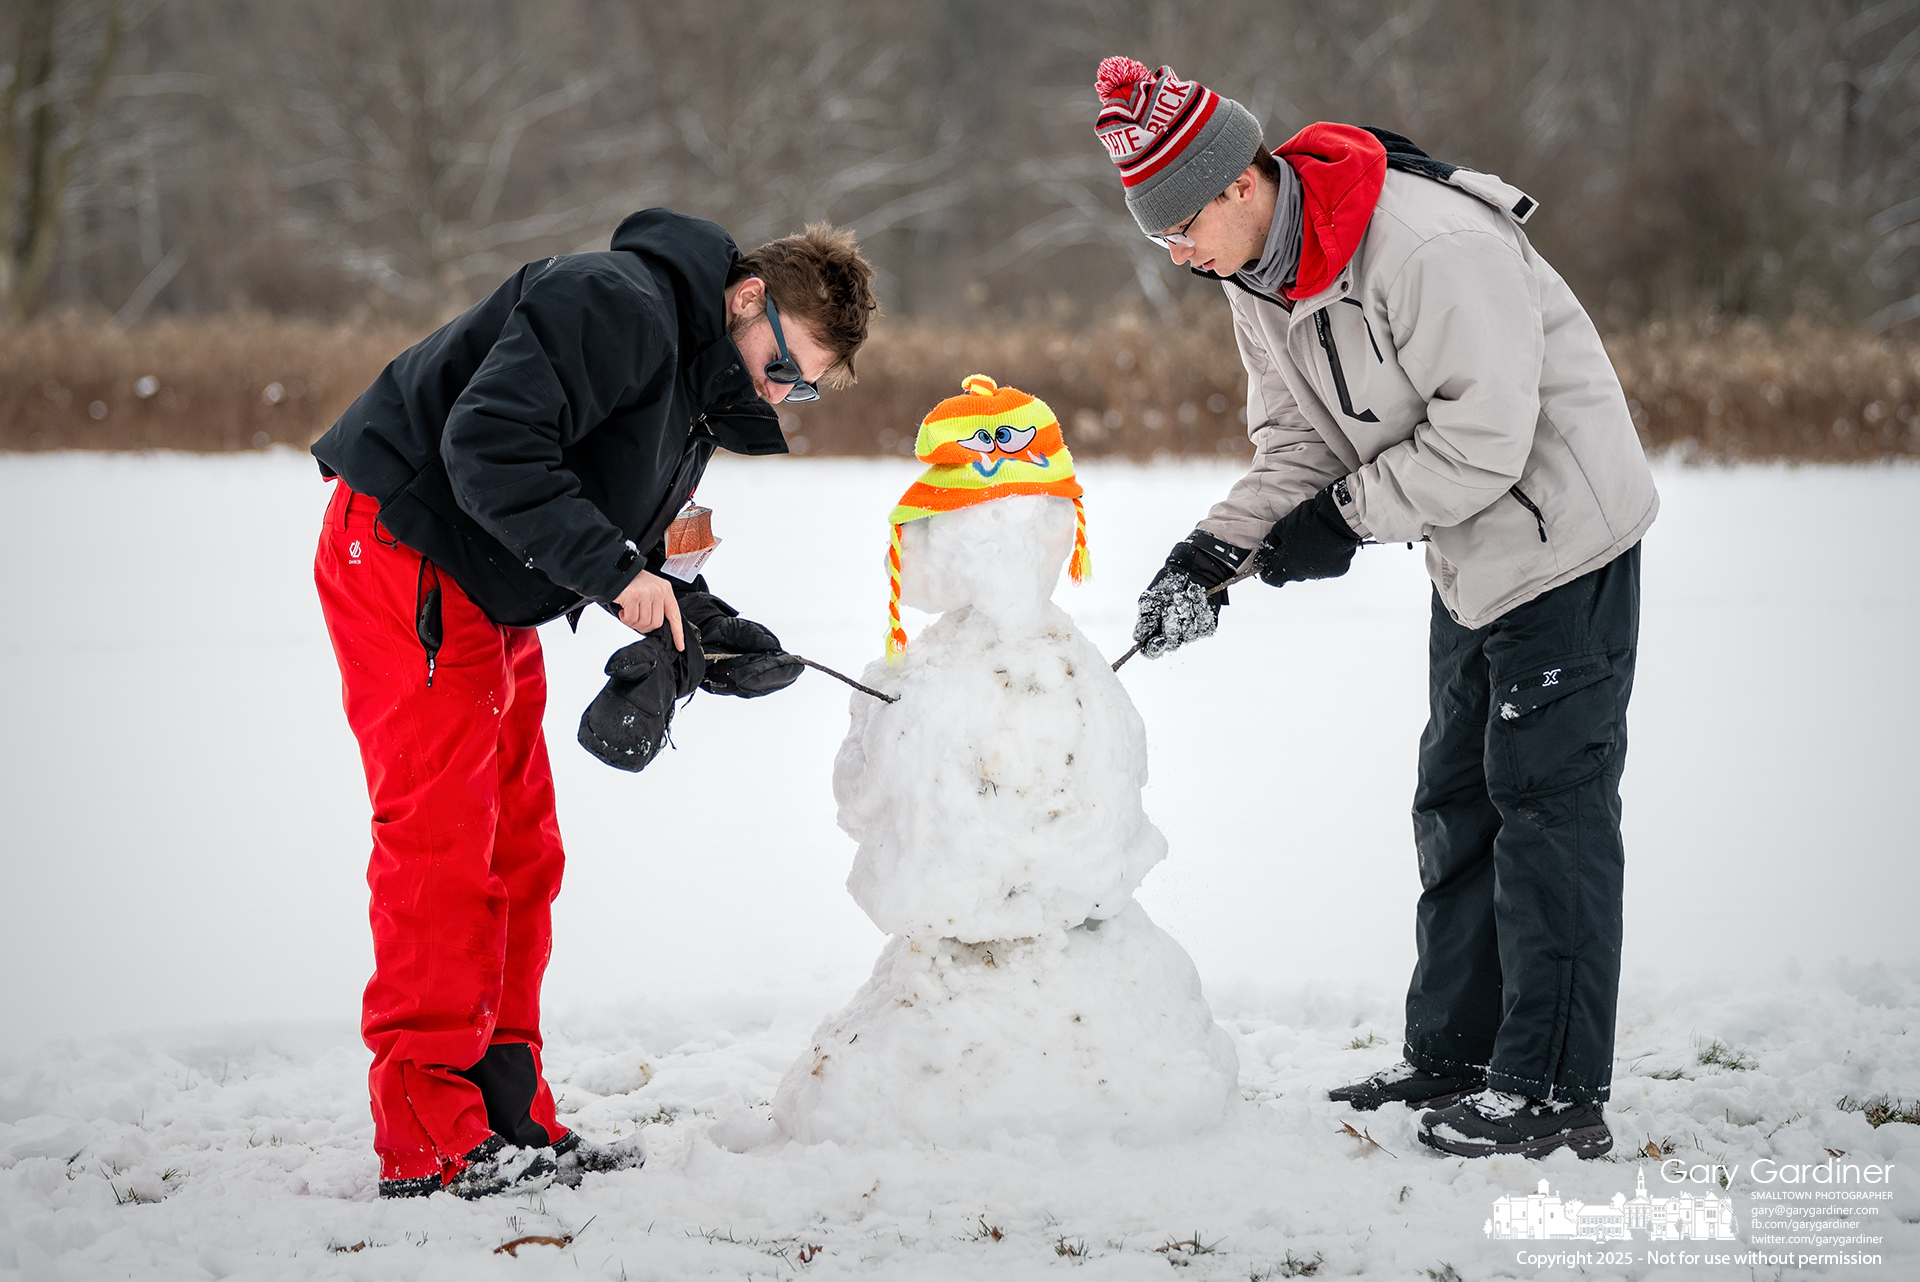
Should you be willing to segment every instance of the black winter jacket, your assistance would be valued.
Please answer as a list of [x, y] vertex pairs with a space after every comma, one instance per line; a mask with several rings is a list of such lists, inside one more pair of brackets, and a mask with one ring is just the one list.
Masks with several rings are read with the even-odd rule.
[[642, 567], [657, 568], [664, 556], [664, 529], [692, 491], [716, 447], [754, 456], [786, 452], [774, 408], [759, 397], [726, 328], [724, 288], [737, 246], [718, 225], [659, 208], [630, 215], [615, 232], [609, 251], [559, 256], [526, 266], [479, 304], [397, 357], [312, 448], [322, 470], [381, 503], [380, 522], [393, 537], [431, 560], [498, 624], [529, 627], [564, 614], [585, 600], [612, 601]]

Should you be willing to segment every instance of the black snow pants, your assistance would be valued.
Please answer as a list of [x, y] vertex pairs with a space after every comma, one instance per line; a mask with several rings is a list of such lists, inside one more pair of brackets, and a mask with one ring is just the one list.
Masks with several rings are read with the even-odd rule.
[[1417, 960], [1406, 1004], [1406, 1057], [1434, 1073], [1485, 1066], [1494, 1090], [1598, 1105], [1610, 1095], [1622, 934], [1623, 862], [1619, 785], [1627, 747], [1626, 713], [1635, 667], [1639, 611], [1640, 549], [1637, 545], [1610, 563], [1519, 606], [1480, 630], [1455, 624], [1435, 593], [1430, 638], [1430, 719], [1421, 741], [1413, 816], [1422, 888], [1417, 914]]

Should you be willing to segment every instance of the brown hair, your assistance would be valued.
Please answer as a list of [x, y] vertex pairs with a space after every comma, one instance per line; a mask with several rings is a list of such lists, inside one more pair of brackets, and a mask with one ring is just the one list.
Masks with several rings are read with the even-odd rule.
[[1280, 164], [1278, 157], [1268, 150], [1263, 141], [1258, 148], [1250, 164], [1270, 183], [1278, 184], [1281, 177]]
[[827, 223], [809, 224], [803, 233], [768, 242], [735, 261], [727, 276], [728, 287], [751, 276], [763, 280], [781, 313], [803, 322], [837, 358], [820, 381], [831, 387], [840, 388], [855, 382], [853, 357], [867, 337], [870, 320], [880, 309], [872, 287], [874, 270], [860, 253], [852, 230], [837, 230]]

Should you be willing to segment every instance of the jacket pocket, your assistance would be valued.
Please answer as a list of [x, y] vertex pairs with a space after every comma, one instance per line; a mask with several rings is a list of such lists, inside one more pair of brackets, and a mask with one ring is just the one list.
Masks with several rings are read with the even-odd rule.
[[1540, 507], [1516, 484], [1510, 488], [1510, 493], [1533, 517], [1537, 526], [1540, 542], [1545, 543], [1549, 541], [1544, 515]]
[[1343, 415], [1360, 422], [1378, 423], [1380, 418], [1369, 408], [1356, 409], [1345, 376], [1337, 345], [1333, 337], [1327, 308], [1323, 308], [1314, 314], [1313, 321], [1318, 341], [1325, 355]]
[[1613, 664], [1608, 656], [1589, 653], [1550, 659], [1538, 665], [1509, 671], [1494, 681], [1489, 732], [1493, 741], [1494, 791], [1520, 797], [1534, 797], [1570, 788], [1591, 779], [1614, 763], [1622, 736], [1622, 713]]

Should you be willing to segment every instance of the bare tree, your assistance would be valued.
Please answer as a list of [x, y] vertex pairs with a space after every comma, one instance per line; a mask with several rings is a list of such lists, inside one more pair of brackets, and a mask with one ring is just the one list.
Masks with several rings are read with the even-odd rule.
[[1840, 71], [1842, 134], [1837, 181], [1854, 202], [1872, 211], [1865, 225], [1867, 241], [1866, 271], [1872, 283], [1894, 299], [1867, 319], [1866, 328], [1876, 333], [1920, 318], [1920, 196], [1920, 0], [1887, 0], [1869, 5], [1853, 3], [1837, 31], [1838, 66]]
[[63, 5], [60, 0], [21, 0], [4, 92], [0, 92], [0, 306], [19, 317], [33, 312], [55, 262], [65, 200], [76, 162], [88, 146], [107, 90], [115, 57], [130, 17], [124, 0], [105, 0], [93, 5]]
[[1276, 143], [1316, 118], [1394, 127], [1442, 158], [1503, 174], [1542, 201], [1528, 232], [1592, 307], [1622, 324], [1665, 313], [1825, 314], [1883, 328], [1920, 318], [1920, 0], [1209, 0], [820, 0], [789, 16], [748, 0], [670, 6], [657, 0], [293, 0], [267, 5], [171, 0], [137, 31], [115, 6], [155, 0], [15, 0], [0, 139], [5, 295], [100, 307], [130, 323], [151, 310], [252, 306], [337, 313], [370, 304], [425, 318], [462, 304], [524, 260], [599, 245], [625, 212], [660, 203], [719, 221], [747, 246], [820, 218], [857, 228], [876, 262], [891, 312], [1075, 314], [1184, 306], [1205, 294], [1139, 235], [1093, 132], [1093, 69], [1111, 52], [1167, 64], [1247, 104]]
[[612, 79], [611, 67], [574, 67], [541, 39], [543, 23], [522, 31], [517, 21], [473, 21], [471, 7], [440, 0], [397, 0], [380, 6], [302, 7], [262, 21], [261, 41], [239, 76], [238, 117], [271, 160], [276, 187], [284, 194], [280, 230], [312, 246], [345, 273], [430, 310], [464, 297], [469, 282], [523, 260], [504, 251], [576, 233], [608, 216], [603, 203], [516, 163], [531, 134], [589, 103]]

